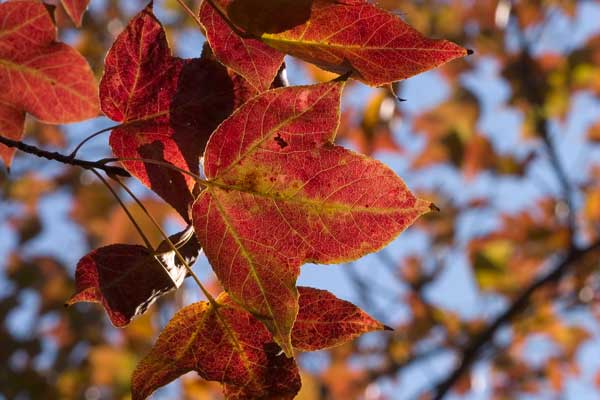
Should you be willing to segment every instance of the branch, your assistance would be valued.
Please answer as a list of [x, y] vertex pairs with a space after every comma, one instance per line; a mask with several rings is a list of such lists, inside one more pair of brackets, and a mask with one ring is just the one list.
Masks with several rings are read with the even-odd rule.
[[447, 378], [440, 382], [437, 387], [433, 400], [441, 400], [461, 377], [465, 373], [469, 370], [472, 364], [476, 361], [481, 350], [488, 342], [492, 341], [497, 331], [526, 309], [533, 294], [541, 288], [551, 283], [558, 282], [574, 263], [593, 251], [600, 250], [600, 240], [586, 248], [581, 249], [573, 248], [563, 260], [553, 269], [549, 273], [535, 281], [520, 294], [514, 301], [508, 309], [501, 314], [465, 347], [460, 364], [449, 374]]
[[109, 175], [115, 176], [130, 177], [131, 175], [124, 169], [120, 167], [110, 166], [106, 165], [106, 162], [102, 160], [96, 161], [87, 161], [68, 156], [55, 152], [46, 151], [34, 146], [26, 144], [20, 141], [12, 140], [0, 135], [0, 143], [8, 147], [15, 148], [23, 152], [34, 155], [41, 158], [45, 158], [49, 160], [57, 161], [61, 163], [80, 167], [87, 170], [101, 170], [105, 172]]

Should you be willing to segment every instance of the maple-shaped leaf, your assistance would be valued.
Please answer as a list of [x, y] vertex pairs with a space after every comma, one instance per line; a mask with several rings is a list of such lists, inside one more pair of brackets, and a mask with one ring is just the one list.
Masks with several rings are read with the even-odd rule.
[[292, 344], [295, 349], [303, 351], [316, 351], [339, 345], [352, 340], [364, 333], [385, 329], [389, 329], [356, 306], [349, 302], [338, 298], [328, 291], [307, 287], [298, 287], [299, 295], [299, 312], [292, 331]]
[[226, 396], [231, 399], [292, 399], [300, 388], [300, 376], [294, 359], [285, 357], [274, 342], [270, 333], [257, 319], [230, 300], [226, 293], [217, 298], [218, 307], [216, 308], [208, 302], [195, 303], [180, 310], [165, 327], [152, 350], [138, 365], [132, 377], [132, 388], [133, 400], [143, 400], [157, 389], [189, 371], [195, 370], [202, 378], [224, 383]]
[[[79, 261], [76, 270], [76, 292], [65, 304], [70, 305], [80, 302], [95, 302], [103, 305], [112, 323], [119, 328], [130, 323], [133, 318], [144, 313], [157, 298], [180, 286], [187, 274], [187, 270], [164, 241], [155, 252], [139, 245], [116, 244], [102, 247], [89, 253]], [[193, 264], [200, 252], [200, 248], [196, 239], [190, 236], [191, 230], [169, 237], [173, 243], [181, 242], [181, 238], [188, 240], [178, 249], [189, 265]]]
[[[225, 0], [214, 0], [222, 14], [227, 16], [231, 23], [246, 25], [251, 34], [258, 35], [262, 41], [273, 48], [312, 63], [323, 69], [341, 74], [352, 73], [352, 77], [372, 86], [380, 86], [401, 80], [436, 67], [453, 59], [467, 55], [467, 50], [449, 41], [429, 39], [408, 25], [398, 16], [377, 7], [364, 0], [315, 0], [311, 2], [310, 17], [307, 21], [284, 31], [278, 31], [284, 26], [277, 26], [273, 29], [269, 29], [263, 18], [254, 18], [261, 23], [257, 26], [245, 22], [240, 16], [238, 9], [248, 9], [241, 4], [249, 1]], [[273, 20], [278, 20], [278, 15], [271, 11]], [[283, 0], [265, 2], [275, 5]], [[281, 10], [282, 15], [287, 15], [286, 10]]]
[[205, 0], [200, 7], [199, 16], [206, 32], [207, 39], [218, 60], [242, 76], [259, 92], [270, 88], [284, 59], [284, 54], [264, 44], [258, 39], [240, 37], [233, 31], [217, 10]]
[[77, 27], [81, 26], [83, 16], [89, 4], [89, 0], [62, 0], [63, 7], [69, 16], [73, 21]]
[[207, 178], [206, 187], [193, 205], [192, 218], [197, 236], [217, 276], [231, 297], [264, 322], [273, 334], [275, 340], [288, 355], [292, 354], [290, 334], [298, 309], [296, 282], [300, 265], [305, 262], [336, 263], [353, 260], [383, 247], [424, 213], [430, 210], [430, 203], [416, 198], [397, 175], [382, 163], [332, 144], [339, 121], [339, 107], [343, 83], [335, 82], [318, 85], [289, 87], [267, 91], [246, 102], [215, 130], [207, 146], [204, 158], [204, 171]]
[[[172, 56], [163, 27], [154, 15], [151, 4], [133, 19], [118, 37], [106, 57], [104, 74], [100, 86], [101, 109], [110, 118], [124, 124], [111, 132], [110, 143], [115, 155], [120, 158], [144, 158], [166, 163], [193, 173], [198, 173], [199, 161], [210, 133], [244, 99], [255, 93], [241, 77], [235, 75], [210, 57], [183, 59]], [[195, 183], [194, 178], [164, 166], [136, 161], [123, 161], [125, 168], [175, 208], [187, 220], [189, 213], [188, 208], [193, 199], [192, 193]]]
[[[0, 135], [19, 141], [23, 133], [24, 116], [26, 111], [44, 123], [60, 124], [80, 121], [97, 116], [99, 111], [96, 81], [86, 60], [72, 47], [56, 41], [57, 35], [56, 28], [46, 6], [39, 1], [29, 0], [21, 0], [0, 3], [0, 93]], [[9, 167], [15, 150], [0, 145], [0, 156]]]

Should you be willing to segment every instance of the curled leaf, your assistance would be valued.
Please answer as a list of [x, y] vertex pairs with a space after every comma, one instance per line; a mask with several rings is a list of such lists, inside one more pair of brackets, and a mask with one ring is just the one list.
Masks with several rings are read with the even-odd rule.
[[[144, 313], [157, 298], [181, 286], [188, 271], [166, 244], [162, 243], [159, 247], [159, 252], [155, 254], [145, 247], [137, 245], [118, 244], [106, 246], [93, 251], [80, 260], [76, 269], [76, 293], [67, 301], [67, 305], [82, 302], [96, 302], [102, 304], [113, 324], [118, 327], [122, 327], [130, 323], [132, 319]], [[200, 251], [197, 240], [192, 237], [178, 249], [189, 265], [194, 263]], [[185, 231], [170, 238], [176, 244], [183, 237], [190, 234]]]

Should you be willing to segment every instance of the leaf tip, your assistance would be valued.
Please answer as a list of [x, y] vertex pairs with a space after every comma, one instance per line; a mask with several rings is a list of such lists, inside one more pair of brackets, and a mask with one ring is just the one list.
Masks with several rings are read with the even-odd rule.
[[386, 331], [393, 331], [395, 330], [391, 327], [387, 325], [383, 325], [383, 330]]
[[430, 203], [429, 207], [431, 212], [441, 212], [441, 209], [433, 203]]

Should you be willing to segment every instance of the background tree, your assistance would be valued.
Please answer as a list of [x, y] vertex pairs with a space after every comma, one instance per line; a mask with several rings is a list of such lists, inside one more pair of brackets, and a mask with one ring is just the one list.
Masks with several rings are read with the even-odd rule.
[[[393, 91], [407, 102], [399, 102], [388, 88], [370, 89], [358, 83], [348, 84], [338, 141], [384, 160], [423, 198], [432, 199], [442, 212], [428, 215], [386, 249], [350, 265], [305, 268], [300, 281], [335, 291], [394, 328], [394, 333], [372, 333], [352, 343], [328, 351], [300, 356], [304, 386], [299, 398], [348, 399], [443, 398], [452, 394], [475, 398], [555, 397], [576, 398], [595, 393], [599, 356], [597, 315], [600, 251], [600, 189], [599, 140], [600, 46], [597, 23], [600, 7], [598, 1], [381, 1], [377, 4], [397, 13], [426, 36], [446, 38], [476, 51], [476, 55], [396, 85]], [[98, 307], [82, 305], [65, 310], [63, 304], [74, 292], [74, 265], [89, 250], [113, 243], [138, 243], [135, 229], [109, 191], [88, 171], [18, 153], [9, 174], [2, 172], [0, 251], [5, 266], [0, 287], [1, 344], [0, 394], [7, 398], [127, 398], [135, 363], [150, 350], [157, 334], [178, 308], [198, 300], [197, 289], [187, 281], [181, 290], [159, 299], [157, 304], [123, 330], [114, 329]], [[106, 51], [131, 18], [144, 7], [144, 2], [93, 1], [78, 30], [59, 3], [55, 14], [61, 39], [85, 55], [97, 77], [102, 73]], [[26, 141], [42, 148], [67, 154], [91, 132], [111, 125], [106, 118], [69, 126], [51, 126], [27, 118]], [[203, 40], [195, 22], [174, 0], [156, 3], [155, 11], [165, 26], [175, 55], [198, 57]], [[166, 399], [177, 393], [188, 399], [220, 398], [220, 387], [191, 375], [155, 394]], [[153, 216], [172, 233], [183, 226], [174, 210], [132, 180], [129, 184]], [[336, 77], [296, 60], [289, 60], [287, 74], [291, 83], [326, 81]], [[136, 203], [126, 204], [154, 246], [163, 240]], [[83, 159], [110, 157], [104, 135], [77, 153]], [[211, 279], [205, 258], [194, 266], [203, 279]], [[220, 290], [216, 281], [209, 289], [216, 295]]]

